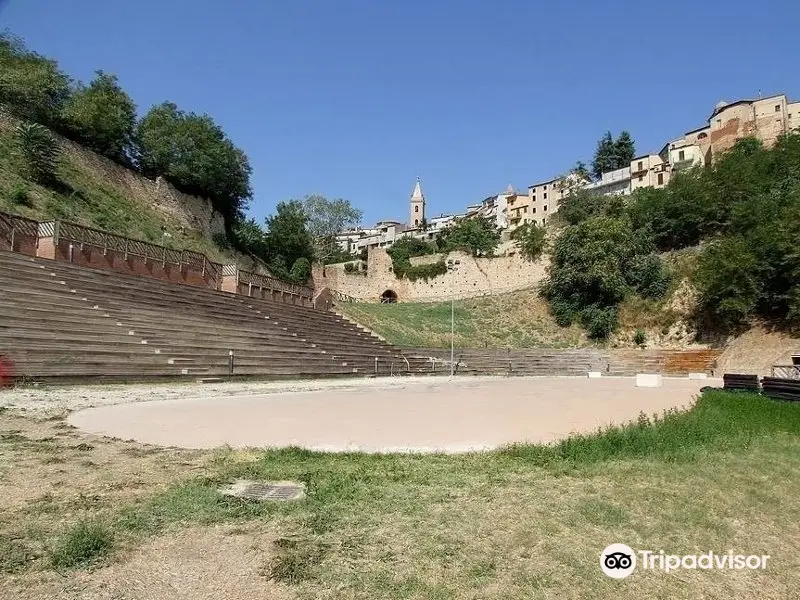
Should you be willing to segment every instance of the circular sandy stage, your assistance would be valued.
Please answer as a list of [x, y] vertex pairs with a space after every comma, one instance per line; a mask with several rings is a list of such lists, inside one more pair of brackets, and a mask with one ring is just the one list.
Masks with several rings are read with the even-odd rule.
[[68, 418], [72, 424], [88, 432], [159, 445], [190, 448], [237, 447], [279, 447], [294, 446], [325, 451], [393, 452], [397, 451], [460, 452], [490, 449], [516, 442], [549, 442], [576, 432], [591, 432], [602, 426], [634, 420], [642, 411], [649, 416], [673, 407], [688, 407], [703, 386], [716, 384], [712, 380], [664, 379], [662, 388], [637, 388], [633, 378], [561, 378], [410, 379], [388, 384], [373, 379], [374, 385], [341, 386], [317, 391], [207, 395], [188, 389], [186, 397], [97, 407], [78, 411]]

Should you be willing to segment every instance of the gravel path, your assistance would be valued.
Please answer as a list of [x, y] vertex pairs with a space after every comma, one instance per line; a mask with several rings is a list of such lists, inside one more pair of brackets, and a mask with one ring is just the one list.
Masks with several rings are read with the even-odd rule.
[[40, 386], [0, 390], [0, 407], [22, 411], [35, 418], [45, 418], [65, 415], [76, 410], [94, 407], [152, 401], [174, 400], [184, 398], [202, 398], [269, 394], [300, 391], [332, 390], [369, 388], [374, 389], [385, 389], [406, 385], [410, 382], [429, 379], [428, 378], [366, 378], [272, 382], [226, 382], [213, 384], [185, 383], [61, 386]]

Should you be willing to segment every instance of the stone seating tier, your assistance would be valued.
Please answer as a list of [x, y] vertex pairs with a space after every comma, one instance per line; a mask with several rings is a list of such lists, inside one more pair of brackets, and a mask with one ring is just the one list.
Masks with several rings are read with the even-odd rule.
[[333, 314], [269, 299], [246, 298], [240, 295], [95, 269], [0, 250], [0, 352], [13, 359], [18, 377], [59, 381], [88, 380], [136, 380], [181, 377], [217, 377], [229, 375], [231, 349], [234, 355], [234, 375], [238, 377], [316, 377], [402, 374], [426, 361], [406, 361], [397, 349]]

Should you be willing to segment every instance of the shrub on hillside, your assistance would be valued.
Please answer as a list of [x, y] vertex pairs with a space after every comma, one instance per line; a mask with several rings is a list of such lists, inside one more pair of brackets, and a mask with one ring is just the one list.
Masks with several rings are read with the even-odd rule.
[[311, 263], [306, 257], [299, 257], [294, 263], [290, 271], [290, 280], [295, 283], [302, 284], [306, 283], [311, 275]]
[[631, 293], [663, 294], [666, 290], [666, 277], [659, 257], [652, 254], [652, 244], [645, 234], [633, 230], [629, 220], [597, 215], [566, 229], [555, 243], [547, 279], [542, 288], [543, 295], [550, 301], [553, 314], [560, 325], [565, 326], [577, 321], [586, 327], [591, 337], [601, 339], [607, 337], [618, 323], [618, 305]]
[[30, 195], [30, 191], [29, 186], [24, 183], [18, 182], [11, 187], [9, 194], [9, 198], [12, 204], [20, 206], [31, 206]]
[[529, 261], [536, 261], [542, 256], [546, 249], [546, 233], [544, 227], [540, 227], [532, 223], [526, 223], [516, 229], [511, 234], [511, 238], [518, 242], [521, 255]]
[[15, 128], [13, 140], [15, 151], [19, 161], [21, 171], [24, 176], [38, 183], [45, 185], [53, 183], [56, 179], [56, 173], [59, 154], [57, 143], [53, 135], [44, 127], [36, 123], [24, 122]]
[[501, 239], [500, 231], [493, 220], [480, 215], [479, 217], [464, 218], [441, 232], [437, 239], [438, 248], [442, 251], [460, 250], [468, 252], [474, 256], [491, 256]]

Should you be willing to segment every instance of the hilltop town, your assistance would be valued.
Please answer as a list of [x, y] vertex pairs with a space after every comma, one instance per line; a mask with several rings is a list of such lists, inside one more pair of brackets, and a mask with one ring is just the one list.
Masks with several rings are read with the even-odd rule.
[[642, 188], [664, 188], [677, 173], [710, 164], [723, 153], [731, 149], [737, 140], [753, 136], [770, 148], [783, 135], [800, 127], [800, 101], [791, 102], [784, 93], [771, 96], [717, 103], [704, 126], [693, 129], [665, 143], [659, 151], [635, 156], [628, 166], [602, 173], [596, 180], [573, 171], [527, 186], [527, 192], [523, 192], [510, 185], [502, 192], [468, 206], [462, 213], [430, 215], [420, 179], [416, 181], [409, 203], [409, 217], [407, 223], [391, 220], [381, 220], [372, 228], [354, 228], [340, 233], [336, 239], [342, 249], [358, 257], [367, 248], [390, 248], [398, 238], [409, 237], [430, 241], [440, 232], [461, 219], [482, 216], [492, 220], [501, 231], [509, 233], [526, 224], [546, 226], [551, 216], [557, 213], [564, 198], [581, 188], [602, 196], [629, 195]]

